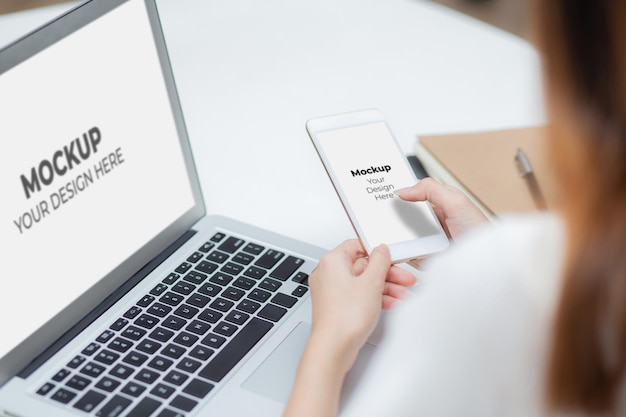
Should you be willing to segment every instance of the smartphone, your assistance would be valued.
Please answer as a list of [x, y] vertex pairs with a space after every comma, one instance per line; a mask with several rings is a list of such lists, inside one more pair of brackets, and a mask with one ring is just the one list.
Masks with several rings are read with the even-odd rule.
[[407, 202], [395, 195], [394, 190], [414, 185], [418, 181], [381, 112], [374, 108], [360, 111], [311, 119], [306, 122], [306, 129], [314, 145], [357, 235], [368, 253], [379, 244], [386, 244], [390, 250], [392, 262], [397, 263], [441, 251], [448, 247], [449, 241], [429, 202]]

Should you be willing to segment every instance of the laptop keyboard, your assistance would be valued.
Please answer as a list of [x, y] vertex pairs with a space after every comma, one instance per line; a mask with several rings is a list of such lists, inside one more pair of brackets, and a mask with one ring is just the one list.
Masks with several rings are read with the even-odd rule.
[[120, 317], [113, 321], [109, 327], [37, 390], [37, 394], [98, 417], [182, 417], [195, 408], [272, 328], [307, 293], [308, 275], [299, 270], [304, 260], [264, 246], [218, 232]]

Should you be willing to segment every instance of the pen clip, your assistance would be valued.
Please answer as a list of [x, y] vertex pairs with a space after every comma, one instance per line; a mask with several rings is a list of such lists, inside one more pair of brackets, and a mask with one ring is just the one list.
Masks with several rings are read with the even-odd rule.
[[532, 167], [526, 155], [521, 148], [518, 148], [515, 156], [515, 160], [519, 175], [523, 177], [533, 173]]

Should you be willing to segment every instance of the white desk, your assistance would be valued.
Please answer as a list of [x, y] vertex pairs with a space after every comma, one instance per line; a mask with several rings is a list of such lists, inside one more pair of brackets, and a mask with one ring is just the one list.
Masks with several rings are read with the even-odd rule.
[[[417, 133], [437, 133], [511, 127], [544, 122], [538, 61], [535, 51], [521, 39], [424, 0], [159, 0], [161, 15], [209, 214], [220, 213], [329, 248], [354, 234], [303, 127], [307, 119], [316, 116], [371, 107], [379, 107], [387, 116], [404, 150], [411, 154]], [[0, 45], [5, 43], [68, 7], [63, 5], [0, 17]]]

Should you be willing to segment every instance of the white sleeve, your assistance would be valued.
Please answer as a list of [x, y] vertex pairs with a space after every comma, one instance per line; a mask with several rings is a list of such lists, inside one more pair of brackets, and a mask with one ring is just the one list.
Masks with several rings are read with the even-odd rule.
[[[386, 416], [533, 416], [542, 414], [543, 370], [550, 322], [555, 296], [554, 266], [559, 260], [549, 256], [555, 252], [535, 245], [536, 236], [521, 225], [502, 230], [477, 233], [434, 261], [416, 289], [414, 296], [391, 315], [382, 344], [347, 406], [340, 415], [347, 417]], [[543, 240], [548, 247], [559, 241], [557, 236], [554, 242]], [[511, 253], [521, 250], [526, 253]]]

